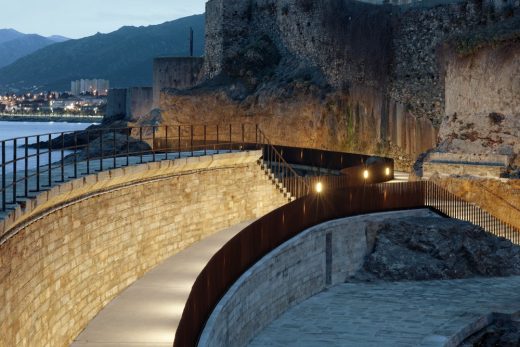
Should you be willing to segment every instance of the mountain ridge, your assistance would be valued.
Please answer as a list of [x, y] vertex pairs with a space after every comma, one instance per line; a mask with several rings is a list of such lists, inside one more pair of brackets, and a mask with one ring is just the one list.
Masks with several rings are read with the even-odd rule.
[[203, 55], [204, 41], [204, 14], [182, 18], [156, 25], [136, 27], [130, 26], [125, 26], [113, 32], [105, 34], [98, 33], [89, 37], [57, 43], [41, 49], [31, 54], [21, 58], [12, 64], [0, 69], [0, 89], [37, 90], [68, 90], [71, 81], [83, 78], [99, 78], [108, 79], [113, 87], [150, 86], [152, 82], [152, 74], [153, 58], [160, 56], [185, 56], [189, 54], [189, 28], [193, 27], [195, 34], [195, 45], [194, 55], [199, 56]]

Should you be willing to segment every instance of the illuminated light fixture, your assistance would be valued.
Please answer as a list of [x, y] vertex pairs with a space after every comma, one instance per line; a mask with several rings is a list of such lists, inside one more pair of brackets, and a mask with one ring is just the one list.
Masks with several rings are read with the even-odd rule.
[[391, 172], [390, 168], [388, 166], [385, 170], [385, 172], [386, 176], [390, 176]]
[[369, 172], [368, 170], [364, 170], [363, 175], [364, 179], [368, 179], [369, 177]]
[[317, 193], [321, 193], [323, 190], [323, 184], [320, 182], [318, 182], [315, 187], [315, 189]]

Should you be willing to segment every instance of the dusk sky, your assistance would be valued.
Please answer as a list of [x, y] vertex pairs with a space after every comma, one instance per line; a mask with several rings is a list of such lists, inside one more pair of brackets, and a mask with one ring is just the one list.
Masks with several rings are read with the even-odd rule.
[[200, 14], [204, 12], [206, 0], [90, 0], [86, 1], [68, 0], [49, 0], [45, 1], [35, 0], [27, 0], [23, 1], [3, 1], [0, 11], [0, 28], [12, 28], [24, 33], [35, 33], [45, 36], [60, 35], [72, 38], [79, 38], [92, 35], [98, 32], [105, 33], [113, 31], [125, 25], [139, 26], [143, 25], [158, 24], [175, 19], [195, 14]]

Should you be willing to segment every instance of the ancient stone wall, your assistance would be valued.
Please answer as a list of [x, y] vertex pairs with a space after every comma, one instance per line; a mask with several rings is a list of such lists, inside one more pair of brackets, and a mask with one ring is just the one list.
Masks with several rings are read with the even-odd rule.
[[120, 119], [125, 117], [126, 113], [126, 99], [127, 89], [110, 89], [107, 99], [107, 103], [105, 119]]
[[199, 80], [199, 74], [201, 70], [203, 62], [203, 58], [195, 57], [166, 57], [164, 58], [158, 58], [154, 59], [153, 74], [153, 108], [157, 108], [159, 105], [159, 99], [161, 91], [165, 88], [184, 89], [188, 89], [194, 86]]
[[2, 223], [3, 231], [0, 246], [0, 346], [68, 346], [94, 316], [121, 291], [163, 260], [204, 237], [229, 226], [259, 217], [287, 202], [281, 193], [276, 189], [256, 162], [262, 154], [256, 152], [228, 154], [153, 163], [118, 169], [85, 177], [43, 193], [41, 198], [24, 211], [18, 211], [15, 219], [6, 224]]
[[147, 114], [152, 110], [153, 102], [153, 89], [150, 87], [133, 87], [127, 89], [126, 104], [126, 119], [129, 120], [134, 121]]

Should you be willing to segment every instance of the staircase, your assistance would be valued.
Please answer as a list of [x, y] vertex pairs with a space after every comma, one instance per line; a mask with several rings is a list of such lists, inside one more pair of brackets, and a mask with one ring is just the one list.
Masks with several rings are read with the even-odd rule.
[[296, 200], [296, 196], [292, 195], [287, 189], [284, 185], [281, 180], [279, 180], [269, 167], [268, 163], [262, 160], [259, 160], [258, 163], [265, 174], [279, 192], [283, 194], [286, 199], [290, 202]]

